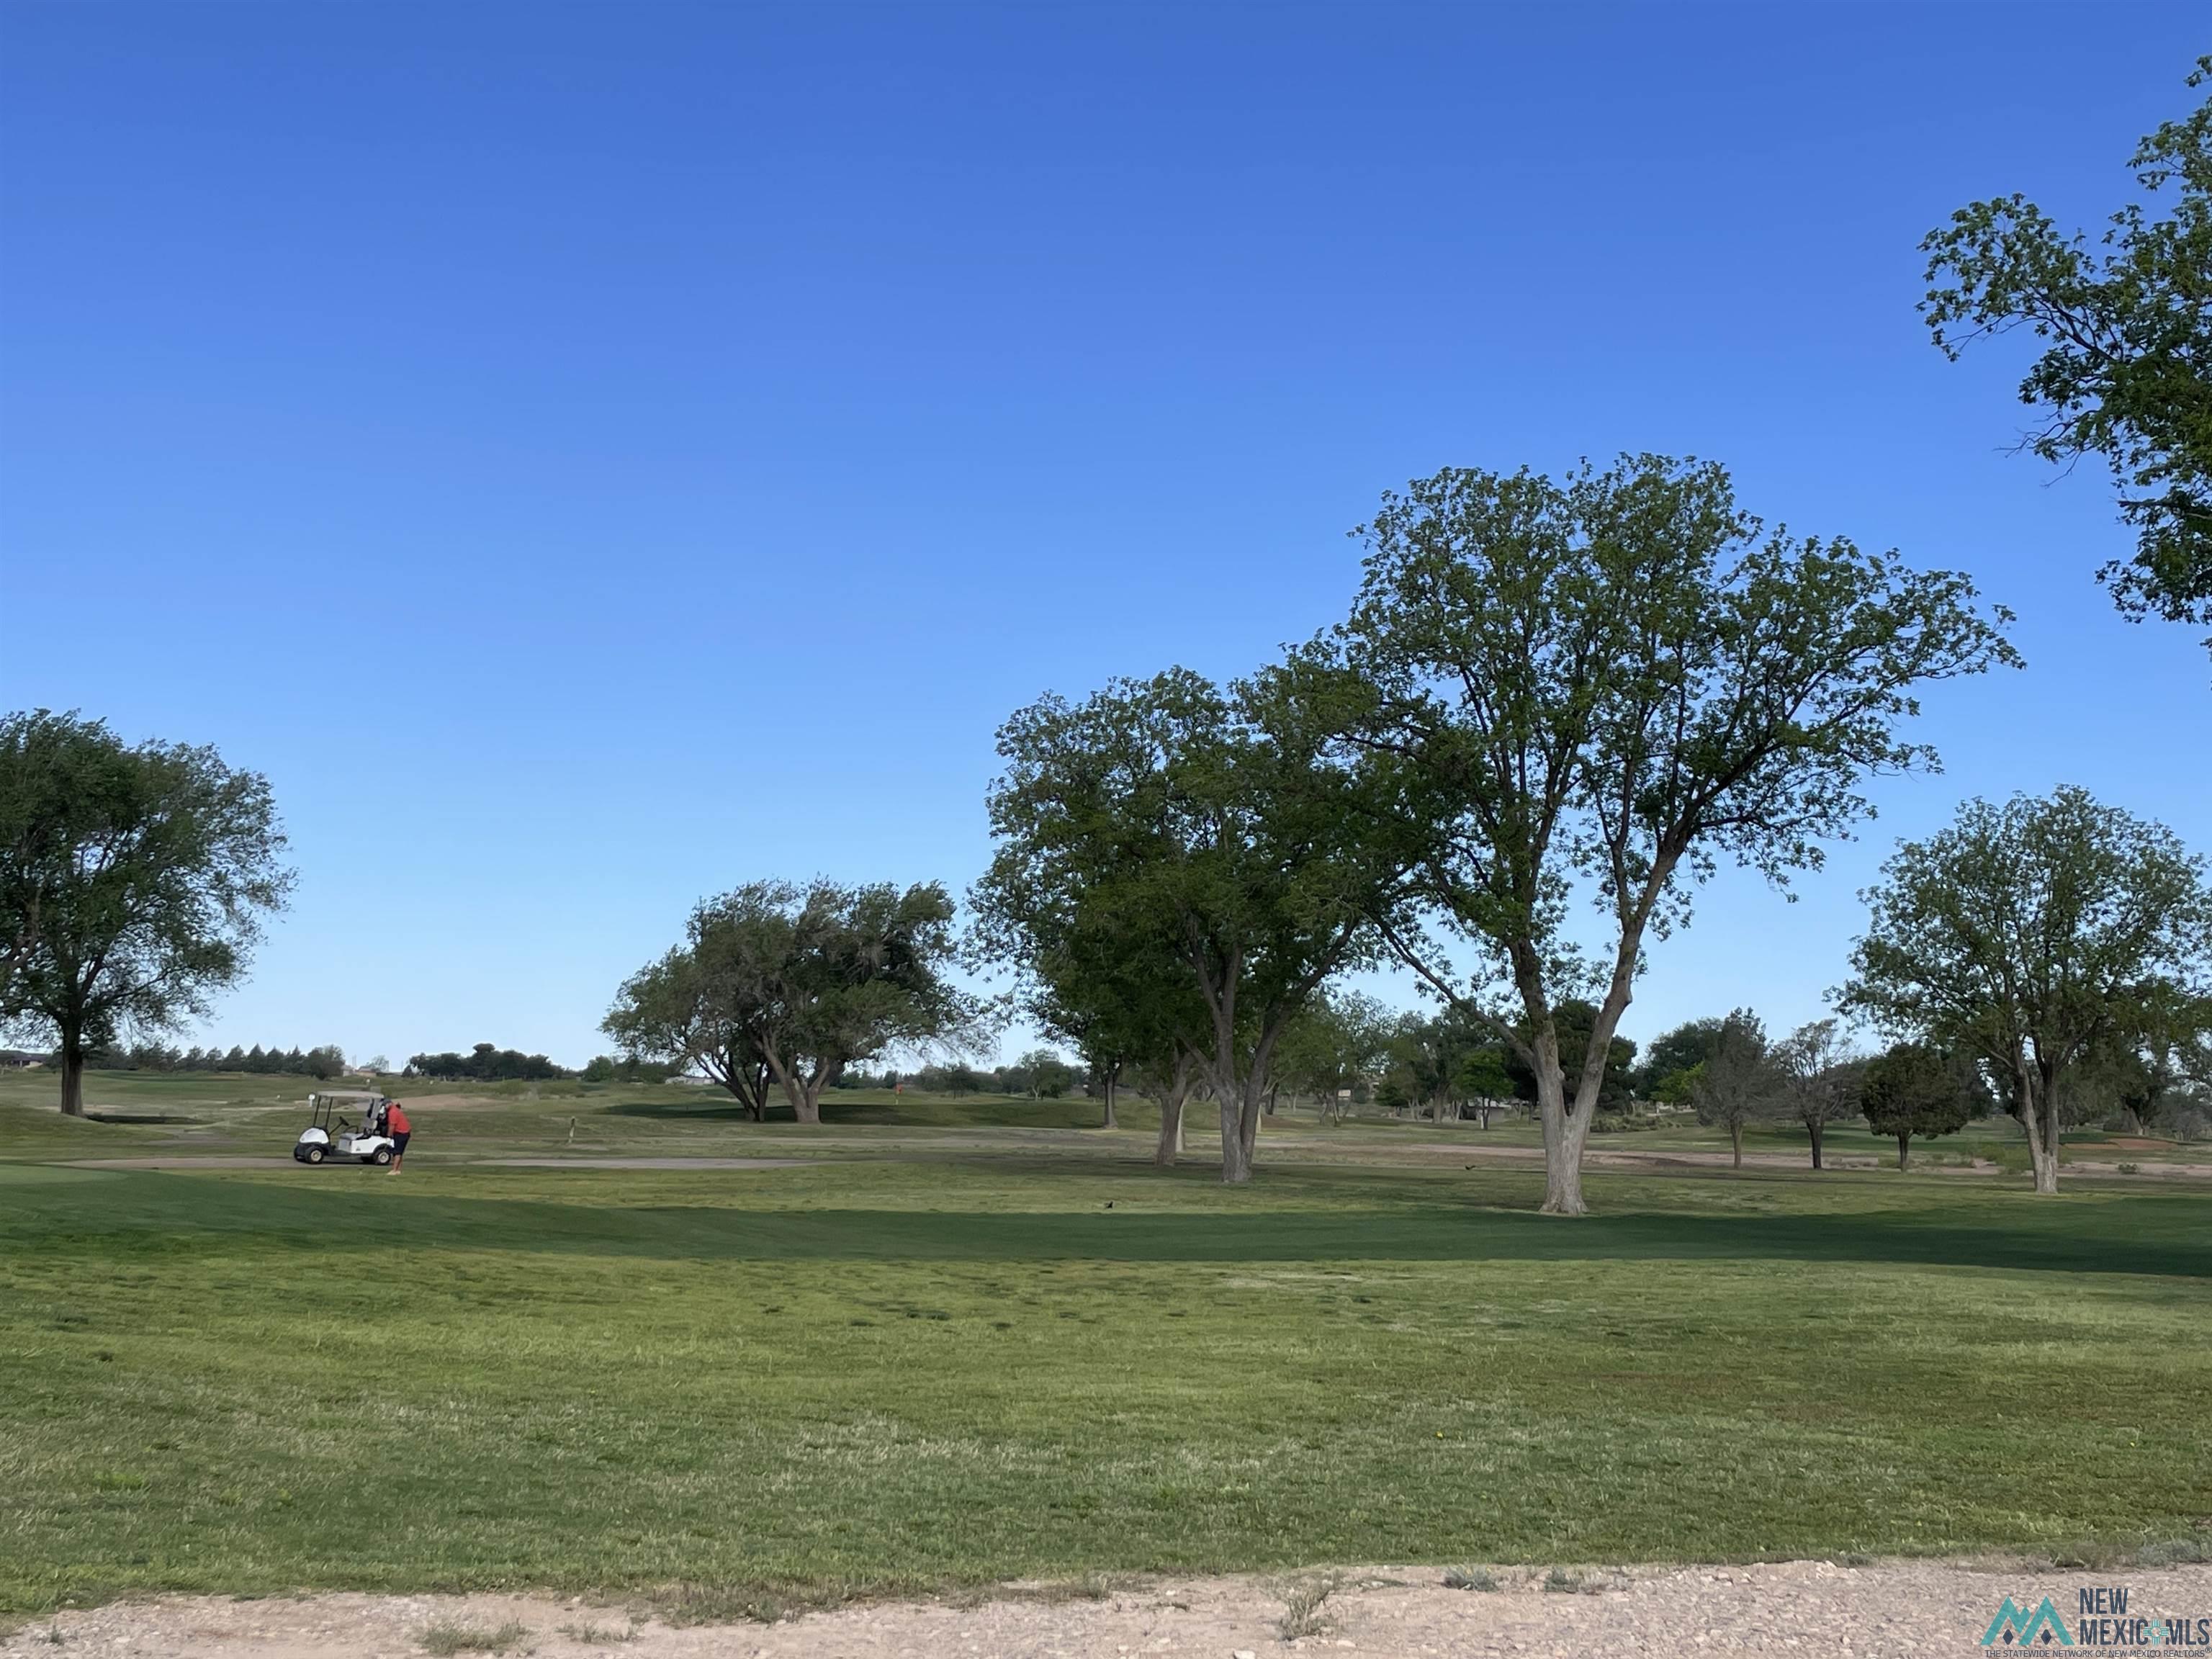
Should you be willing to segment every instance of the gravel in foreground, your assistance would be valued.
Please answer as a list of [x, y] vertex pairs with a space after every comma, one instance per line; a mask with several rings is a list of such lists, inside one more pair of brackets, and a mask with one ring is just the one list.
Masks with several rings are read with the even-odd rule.
[[1287, 1655], [1450, 1656], [1965, 1655], [2008, 1649], [1982, 1641], [2007, 1598], [2029, 1619], [2048, 1595], [2075, 1644], [2032, 1643], [2051, 1651], [2158, 1652], [2151, 1645], [2095, 1647], [2077, 1624], [2084, 1589], [2124, 1589], [2127, 1614], [2212, 1620], [2212, 1565], [2071, 1571], [1984, 1563], [1886, 1561], [1853, 1567], [1818, 1561], [1688, 1569], [1460, 1570], [1449, 1588], [1438, 1569], [1383, 1567], [1289, 1577], [1160, 1578], [1087, 1594], [1016, 1587], [988, 1601], [861, 1604], [768, 1624], [668, 1626], [646, 1609], [532, 1596], [327, 1595], [251, 1601], [195, 1597], [110, 1607], [37, 1619], [0, 1638], [0, 1653], [160, 1659], [413, 1659], [426, 1653], [533, 1652], [550, 1659], [1127, 1659], [1158, 1654], [1271, 1659]]

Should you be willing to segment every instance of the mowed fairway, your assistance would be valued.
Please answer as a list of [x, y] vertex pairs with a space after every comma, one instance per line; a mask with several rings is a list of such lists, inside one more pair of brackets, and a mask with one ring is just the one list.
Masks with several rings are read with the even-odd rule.
[[[1885, 1172], [1595, 1175], [1588, 1221], [1539, 1218], [1540, 1175], [1367, 1148], [1358, 1163], [1289, 1149], [1245, 1191], [1223, 1191], [1201, 1166], [1155, 1174], [1140, 1133], [1030, 1127], [941, 1137], [824, 1131], [822, 1163], [767, 1170], [514, 1169], [444, 1157], [431, 1111], [401, 1178], [356, 1169], [85, 1170], [45, 1160], [100, 1155], [96, 1126], [52, 1139], [11, 1108], [1, 1133], [0, 1276], [0, 1612], [160, 1589], [264, 1593], [295, 1588], [702, 1589], [705, 1604], [1130, 1570], [1247, 1570], [1334, 1561], [1648, 1561], [2201, 1541], [2212, 1507], [2212, 1206], [2197, 1182], [2106, 1181], [2039, 1201], [2016, 1177]], [[801, 1131], [719, 1123], [701, 1153], [805, 1156]], [[602, 1103], [573, 1102], [599, 1150], [660, 1149]], [[222, 1145], [282, 1150], [289, 1129], [256, 1119]], [[552, 1104], [515, 1123], [515, 1145], [542, 1152]], [[495, 1112], [448, 1141], [496, 1156]]]

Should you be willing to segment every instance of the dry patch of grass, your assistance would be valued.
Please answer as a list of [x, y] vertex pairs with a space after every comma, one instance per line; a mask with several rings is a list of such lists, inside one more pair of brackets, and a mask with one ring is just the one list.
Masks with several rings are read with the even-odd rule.
[[473, 1653], [507, 1654], [527, 1644], [533, 1632], [520, 1621], [509, 1620], [495, 1627], [471, 1626], [454, 1622], [442, 1622], [427, 1627], [418, 1639], [425, 1652], [446, 1659], [453, 1656]]

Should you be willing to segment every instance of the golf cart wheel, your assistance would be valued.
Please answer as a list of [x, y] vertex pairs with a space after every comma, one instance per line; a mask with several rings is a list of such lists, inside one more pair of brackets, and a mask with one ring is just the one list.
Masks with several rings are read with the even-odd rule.
[[388, 1165], [392, 1163], [393, 1155], [391, 1147], [379, 1147], [371, 1156], [371, 1161], [380, 1166]]
[[305, 1162], [310, 1164], [319, 1164], [325, 1158], [325, 1149], [320, 1146], [310, 1146], [304, 1151], [302, 1157]]

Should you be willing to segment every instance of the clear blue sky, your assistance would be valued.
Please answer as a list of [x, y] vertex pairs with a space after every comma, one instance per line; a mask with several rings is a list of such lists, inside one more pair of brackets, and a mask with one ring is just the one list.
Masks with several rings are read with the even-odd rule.
[[2212, 667], [2189, 631], [2118, 621], [2090, 572], [2127, 545], [2105, 478], [2009, 456], [2019, 351], [1944, 363], [1916, 318], [1921, 234], [1967, 198], [2018, 188], [2082, 221], [2118, 204], [2136, 137], [2191, 101], [2182, 77], [2212, 35], [2197, 5], [1532, 8], [15, 5], [0, 20], [0, 703], [82, 708], [129, 735], [205, 741], [272, 779], [301, 873], [295, 904], [204, 1036], [405, 1053], [488, 1040], [584, 1060], [614, 984], [672, 939], [695, 898], [763, 873], [969, 881], [982, 866], [994, 726], [1021, 702], [1178, 662], [1229, 676], [1337, 616], [1358, 552], [1343, 537], [1384, 489], [1447, 464], [1557, 466], [1633, 447], [1724, 459], [1754, 510], [1971, 572], [2018, 612], [2028, 672], [1939, 691], [1923, 721], [1949, 772], [1881, 787], [1883, 818], [1787, 907], [1750, 877], [1725, 876], [1643, 983], [1628, 1034], [1748, 1001], [1779, 1026], [1816, 1014], [1862, 914], [1855, 895], [1895, 836], [1933, 829], [1964, 795], [2079, 782], [2212, 848]]

